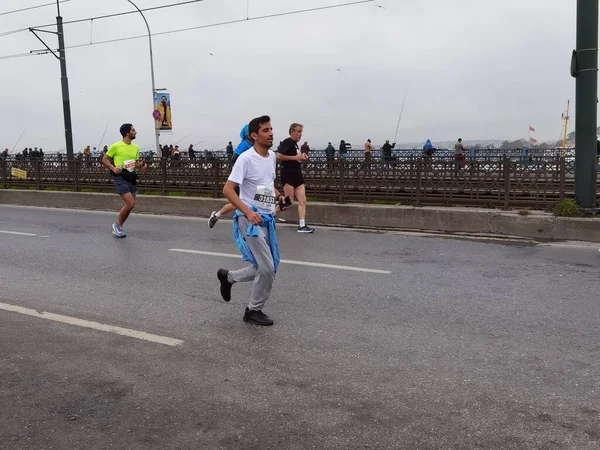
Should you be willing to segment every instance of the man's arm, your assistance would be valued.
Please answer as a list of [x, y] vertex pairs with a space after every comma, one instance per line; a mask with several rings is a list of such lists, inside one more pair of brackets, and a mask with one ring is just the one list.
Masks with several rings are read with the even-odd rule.
[[281, 205], [281, 204], [285, 204], [285, 195], [276, 189], [275, 190], [275, 194], [278, 199], [280, 203], [276, 207], [276, 211], [286, 211], [290, 209], [291, 205], [291, 203], [290, 202], [289, 206], [284, 206], [282, 210]]
[[135, 165], [136, 168], [144, 169], [148, 166], [147, 165], [144, 159], [138, 149]]
[[247, 217], [249, 221], [255, 225], [259, 225], [262, 223], [262, 219], [261, 215], [254, 211], [253, 211], [246, 205], [242, 202], [235, 190], [239, 186], [239, 184], [229, 180], [225, 184], [223, 190], [223, 194], [234, 207], [240, 211]]
[[286, 155], [278, 152], [277, 155], [277, 160], [282, 161], [303, 161], [308, 159], [308, 155], [304, 153], [300, 153], [296, 155], [292, 156]]
[[142, 160], [136, 161], [136, 167], [140, 169], [142, 173], [145, 173], [148, 167], [148, 164], [144, 161], [146, 160], [140, 159]]
[[110, 168], [108, 169], [114, 173], [119, 174], [120, 174], [122, 170], [120, 167], [115, 167], [113, 164], [112, 158], [107, 154], [105, 154], [102, 160], [102, 164], [108, 168]]
[[297, 152], [295, 145], [291, 143], [291, 140], [284, 142], [280, 149], [276, 154], [277, 156], [277, 160], [282, 161], [302, 161], [308, 159], [307, 155]]
[[228, 180], [225, 184], [223, 191], [224, 196], [228, 199], [230, 203], [243, 213], [245, 215], [251, 211], [249, 207], [242, 202], [237, 193], [235, 189], [239, 187], [238, 183], [233, 182]]

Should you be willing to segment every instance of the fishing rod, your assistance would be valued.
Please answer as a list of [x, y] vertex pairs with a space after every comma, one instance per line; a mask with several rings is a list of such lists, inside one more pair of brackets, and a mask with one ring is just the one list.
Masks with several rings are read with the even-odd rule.
[[12, 150], [14, 152], [15, 149], [18, 144], [26, 131], [26, 129], [24, 129], [14, 146]]
[[405, 94], [401, 110], [399, 117], [395, 135], [394, 137], [394, 141], [393, 142], [395, 143], [397, 139], [397, 136], [402, 117], [406, 99], [408, 91]]
[[102, 143], [109, 125], [112, 118], [111, 116], [108, 121], [103, 134], [100, 140], [100, 142], [96, 148], [99, 149], [100, 149]]
[[175, 145], [177, 145], [182, 141], [190, 136], [193, 133], [188, 133], [187, 135], [175, 143]]

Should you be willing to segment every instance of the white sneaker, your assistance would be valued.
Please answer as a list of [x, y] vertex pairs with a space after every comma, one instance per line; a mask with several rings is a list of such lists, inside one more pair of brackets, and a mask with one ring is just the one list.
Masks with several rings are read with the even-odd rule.
[[216, 215], [218, 213], [215, 211], [213, 211], [208, 221], [209, 228], [213, 228], [220, 218]]

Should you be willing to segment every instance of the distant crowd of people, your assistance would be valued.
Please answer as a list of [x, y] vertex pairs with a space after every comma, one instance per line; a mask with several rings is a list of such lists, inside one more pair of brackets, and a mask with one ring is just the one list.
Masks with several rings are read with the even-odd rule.
[[[20, 153], [15, 154], [15, 160], [42, 160], [44, 157], [44, 153], [42, 148], [33, 147], [35, 148], [26, 148]], [[0, 160], [6, 160], [9, 154], [9, 150], [7, 148], [2, 152], [0, 154]]]
[[[178, 145], [160, 145], [158, 154], [152, 151], [146, 152], [145, 159], [149, 161], [156, 159], [176, 161], [186, 159], [193, 162], [199, 160], [214, 160], [218, 155], [211, 150], [205, 149], [201, 151], [194, 150], [194, 144], [190, 144], [186, 151], [181, 151]], [[80, 160], [89, 166], [95, 160], [100, 161], [109, 149], [107, 145], [99, 152], [96, 147], [92, 147], [88, 145], [80, 152], [75, 155], [76, 160]], [[337, 150], [330, 141], [325, 149], [325, 156], [328, 161], [335, 160], [337, 151], [340, 159], [346, 159], [352, 146], [344, 140], [340, 140]], [[43, 148], [25, 148], [22, 152], [15, 155], [16, 160], [40, 160], [44, 158]], [[394, 161], [393, 150], [397, 147], [387, 139], [380, 149], [380, 158], [384, 161]], [[467, 151], [460, 137], [454, 147], [455, 159], [459, 165], [465, 163]], [[429, 160], [438, 150], [428, 138], [422, 148], [422, 157]], [[364, 145], [364, 158], [367, 163], [374, 159], [375, 147], [372, 143], [371, 139], [367, 139]], [[233, 157], [234, 151], [233, 142], [229, 141], [225, 149], [225, 155], [230, 161]], [[307, 155], [312, 151], [307, 141], [300, 148], [300, 152]], [[0, 155], [0, 160], [6, 160], [9, 155], [9, 150], [5, 149]], [[57, 151], [56, 156], [58, 161], [62, 161], [64, 154]], [[600, 156], [600, 141], [599, 141], [598, 152]]]
[[[175, 161], [183, 159], [182, 154], [178, 145], [159, 145], [159, 152], [161, 160], [171, 160]], [[191, 143], [187, 150], [187, 157], [190, 161], [194, 162], [198, 160], [210, 160], [215, 159], [215, 154], [210, 150], [206, 149], [200, 152], [194, 149], [194, 145]]]

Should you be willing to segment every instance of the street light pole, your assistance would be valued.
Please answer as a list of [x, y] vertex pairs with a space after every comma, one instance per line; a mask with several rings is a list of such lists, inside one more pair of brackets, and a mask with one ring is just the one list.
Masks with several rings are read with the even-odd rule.
[[[148, 33], [149, 40], [150, 62], [151, 70], [152, 92], [152, 111], [155, 107], [155, 99], [156, 93], [154, 69], [153, 55], [152, 38], [151, 31], [148, 23], [142, 11], [138, 7], [132, 0], [126, 0], [131, 4], [132, 4], [141, 15], [146, 25]], [[155, 130], [155, 140], [156, 152], [159, 157], [160, 155], [159, 150], [160, 146], [159, 141], [160, 134], [160, 130], [156, 126], [153, 118], [153, 126]]]
[[597, 130], [598, 87], [598, 42], [599, 26], [598, 22], [599, 6], [599, 0], [577, 0], [577, 40], [571, 67], [571, 73], [576, 79], [576, 146], [575, 169], [575, 197], [583, 209], [591, 211], [596, 209], [597, 158], [596, 156]]
[[57, 31], [59, 46], [59, 56], [61, 72], [61, 80], [63, 104], [63, 109], [65, 132], [67, 159], [68, 161], [72, 161], [74, 157], [73, 141], [71, 115], [70, 104], [69, 86], [68, 83], [65, 46], [63, 27], [63, 20], [60, 14], [59, 0], [57, 0]]

